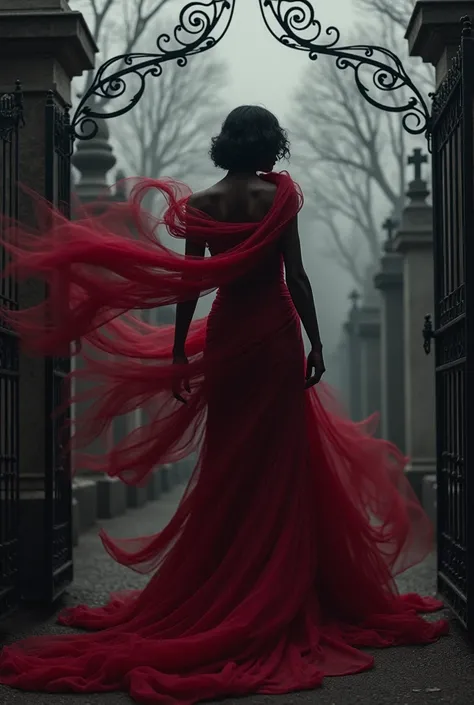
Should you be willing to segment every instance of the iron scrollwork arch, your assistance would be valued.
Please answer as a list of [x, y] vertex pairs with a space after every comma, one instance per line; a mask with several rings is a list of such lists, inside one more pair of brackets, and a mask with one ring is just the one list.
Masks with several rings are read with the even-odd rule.
[[[403, 114], [402, 122], [405, 130], [412, 135], [429, 134], [430, 122], [430, 111], [424, 97], [408, 75], [399, 57], [389, 49], [374, 45], [339, 45], [341, 33], [337, 27], [331, 26], [324, 29], [322, 22], [318, 20], [311, 0], [259, 0], [262, 16], [269, 32], [284, 46], [307, 53], [310, 59], [314, 61], [321, 55], [327, 55], [335, 58], [337, 68], [344, 70], [351, 68], [354, 72], [356, 86], [365, 100], [376, 108], [389, 112]], [[371, 80], [374, 88], [384, 93], [407, 90], [409, 95], [401, 105], [383, 103], [372, 96], [362, 74], [363, 68], [370, 68], [372, 72]]]
[[[161, 77], [164, 63], [175, 61], [183, 69], [187, 64], [190, 56], [202, 53], [216, 46], [223, 38], [230, 26], [234, 12], [236, 0], [212, 0], [208, 2], [193, 0], [180, 11], [178, 23], [170, 33], [162, 33], [156, 38], [157, 53], [148, 53], [140, 52], [115, 56], [100, 66], [90, 87], [85, 91], [75, 112], [71, 125], [72, 137], [79, 139], [92, 139], [97, 135], [98, 129], [97, 120], [114, 118], [126, 114], [138, 104], [146, 89], [147, 77]], [[138, 79], [138, 88], [133, 89], [127, 104], [109, 112], [96, 110], [93, 103], [104, 98], [109, 101], [123, 97], [130, 88], [130, 79]]]
[[[384, 47], [367, 45], [339, 45], [342, 32], [335, 26], [323, 27], [310, 0], [258, 0], [265, 25], [272, 36], [284, 46], [307, 53], [313, 62], [321, 55], [335, 57], [337, 68], [344, 70], [351, 68], [354, 72], [356, 86], [365, 100], [378, 109], [403, 115], [403, 126], [409, 134], [430, 136], [430, 111], [422, 94], [410, 78], [398, 56]], [[172, 32], [161, 34], [156, 41], [158, 53], [135, 53], [117, 56], [105, 62], [98, 70], [91, 85], [82, 97], [71, 122], [72, 138], [90, 139], [96, 136], [98, 129], [97, 120], [117, 117], [126, 113], [135, 107], [145, 92], [147, 77], [161, 77], [165, 63], [175, 60], [180, 67], [185, 67], [190, 56], [200, 54], [216, 46], [227, 33], [233, 18], [236, 0], [192, 0], [181, 10], [178, 23]], [[373, 88], [384, 93], [407, 90], [409, 96], [400, 104], [387, 104], [373, 97], [362, 74], [366, 67], [371, 68]], [[110, 101], [124, 96], [129, 88], [128, 78], [138, 78], [138, 87], [124, 106], [109, 112], [94, 109], [94, 100], [103, 99]]]

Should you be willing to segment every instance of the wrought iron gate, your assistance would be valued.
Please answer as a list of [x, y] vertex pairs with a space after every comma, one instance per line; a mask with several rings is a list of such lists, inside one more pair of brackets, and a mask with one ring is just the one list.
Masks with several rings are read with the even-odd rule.
[[[469, 511], [474, 502], [474, 491], [466, 474], [473, 453], [471, 424], [474, 420], [474, 356], [468, 349], [474, 342], [474, 295], [470, 289], [466, 263], [474, 261], [471, 251], [474, 226], [473, 153], [474, 41], [470, 33], [470, 23], [466, 23], [460, 53], [435, 98], [432, 119], [425, 98], [411, 80], [398, 56], [381, 46], [340, 44], [341, 32], [333, 25], [324, 31], [311, 0], [258, 0], [262, 18], [270, 34], [286, 48], [301, 51], [314, 61], [320, 54], [334, 59], [339, 70], [353, 71], [358, 91], [371, 106], [401, 114], [403, 127], [414, 136], [432, 131], [433, 159], [433, 194], [435, 218], [435, 333], [427, 320], [424, 342], [428, 353], [432, 336], [436, 340], [439, 590], [467, 628], [474, 628], [474, 560], [469, 561], [468, 550], [474, 550], [474, 523]], [[70, 214], [70, 160], [72, 139], [92, 139], [98, 132], [97, 120], [117, 117], [133, 109], [144, 93], [147, 80], [160, 78], [168, 61], [185, 67], [190, 59], [215, 47], [225, 36], [232, 22], [236, 0], [191, 0], [181, 9], [175, 30], [157, 37], [157, 54], [137, 53], [114, 57], [102, 65], [80, 101], [70, 124], [67, 109], [50, 93], [46, 106], [46, 155], [45, 196], [68, 218]], [[66, 450], [69, 410], [61, 418], [53, 414], [61, 403], [70, 365], [70, 358], [57, 358], [47, 361], [46, 376], [48, 394], [46, 404], [47, 432], [45, 537], [47, 550], [41, 593], [51, 600], [57, 597], [72, 580], [71, 458]], [[0, 613], [17, 599], [18, 438], [18, 351], [16, 338], [0, 322], [0, 414], [9, 416], [0, 431]], [[0, 206], [14, 216], [18, 215], [15, 178], [18, 162], [18, 117], [20, 110], [17, 97], [4, 98], [0, 104], [0, 120], [5, 112], [15, 114], [13, 128], [4, 133], [0, 121], [0, 134], [3, 157]], [[12, 281], [1, 284], [0, 295], [2, 305], [17, 306], [16, 285]], [[103, 102], [126, 97], [121, 108], [103, 110]], [[382, 102], [390, 91], [398, 95], [399, 101]]]
[[451, 69], [434, 97], [432, 129], [435, 297], [434, 331], [429, 316], [424, 324], [425, 352], [430, 353], [430, 339], [434, 337], [436, 377], [438, 520], [438, 590], [465, 627], [472, 631], [474, 627], [474, 518], [472, 513], [474, 505], [474, 485], [468, 471], [474, 460], [474, 285], [469, 279], [474, 254], [472, 237], [474, 233], [474, 165], [473, 152], [474, 44], [470, 22], [466, 21], [460, 48]]
[[[16, 606], [19, 600], [19, 348], [17, 337], [2, 318], [0, 312], [0, 616], [3, 616]], [[17, 183], [19, 160], [19, 130], [22, 117], [22, 93], [18, 83], [16, 92], [0, 96], [0, 217], [8, 220], [0, 222], [0, 229], [7, 224], [9, 218], [18, 219], [18, 187]], [[15, 311], [18, 307], [18, 290], [16, 280], [12, 277], [0, 278], [0, 307]], [[2, 272], [7, 262], [7, 253], [0, 247], [0, 269]]]
[[[47, 557], [42, 594], [50, 601], [55, 600], [73, 580], [72, 508], [71, 457], [67, 448], [70, 417], [70, 409], [61, 414], [56, 413], [67, 391], [65, 387], [70, 369], [70, 357], [61, 358], [57, 357], [46, 361], [46, 464], [45, 495], [46, 545]], [[46, 128], [45, 145], [46, 164], [45, 183], [45, 196], [65, 217], [70, 218], [71, 182], [71, 134], [68, 108], [61, 105], [56, 101], [54, 94], [49, 92], [46, 104], [45, 124]]]

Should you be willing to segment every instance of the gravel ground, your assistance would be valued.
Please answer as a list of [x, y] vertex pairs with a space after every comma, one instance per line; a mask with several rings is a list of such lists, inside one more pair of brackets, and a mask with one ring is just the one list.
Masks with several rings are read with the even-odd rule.
[[[323, 688], [315, 691], [277, 697], [262, 696], [226, 701], [226, 705], [439, 705], [471, 705], [474, 701], [474, 653], [454, 624], [452, 634], [434, 645], [423, 647], [406, 647], [379, 651], [376, 655], [376, 667], [371, 672], [355, 676], [327, 679]], [[136, 574], [117, 565], [106, 555], [95, 530], [82, 536], [75, 557], [75, 581], [64, 601], [66, 605], [78, 603], [101, 604], [111, 591], [138, 588], [146, 584], [148, 578]], [[142, 535], [155, 532], [167, 523], [175, 510], [183, 488], [176, 488], [164, 498], [141, 509], [129, 511], [125, 517], [103, 522], [104, 527], [114, 536]], [[0, 686], [0, 705], [132, 705], [131, 699], [123, 693], [92, 695], [54, 695], [17, 692]], [[0, 641], [15, 640], [26, 635], [48, 633], [64, 633], [69, 630], [55, 625], [55, 614], [38, 611], [21, 611], [0, 625]], [[399, 582], [402, 591], [435, 594], [435, 560], [433, 555], [423, 564], [406, 573]]]

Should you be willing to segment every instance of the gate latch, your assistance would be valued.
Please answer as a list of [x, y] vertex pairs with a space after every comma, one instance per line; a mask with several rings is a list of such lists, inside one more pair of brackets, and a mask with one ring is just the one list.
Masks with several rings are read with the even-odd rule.
[[423, 347], [426, 355], [429, 355], [431, 351], [431, 341], [435, 336], [433, 329], [432, 318], [430, 314], [426, 314], [424, 318], [424, 324], [422, 332], [423, 338]]

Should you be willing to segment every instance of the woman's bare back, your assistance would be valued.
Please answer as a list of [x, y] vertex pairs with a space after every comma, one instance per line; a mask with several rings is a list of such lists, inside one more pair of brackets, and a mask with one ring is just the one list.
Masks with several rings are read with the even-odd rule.
[[190, 199], [190, 205], [206, 213], [215, 219], [222, 222], [239, 223], [259, 222], [266, 216], [273, 204], [276, 192], [276, 185], [254, 175], [245, 178], [227, 177], [205, 190], [192, 195]]

